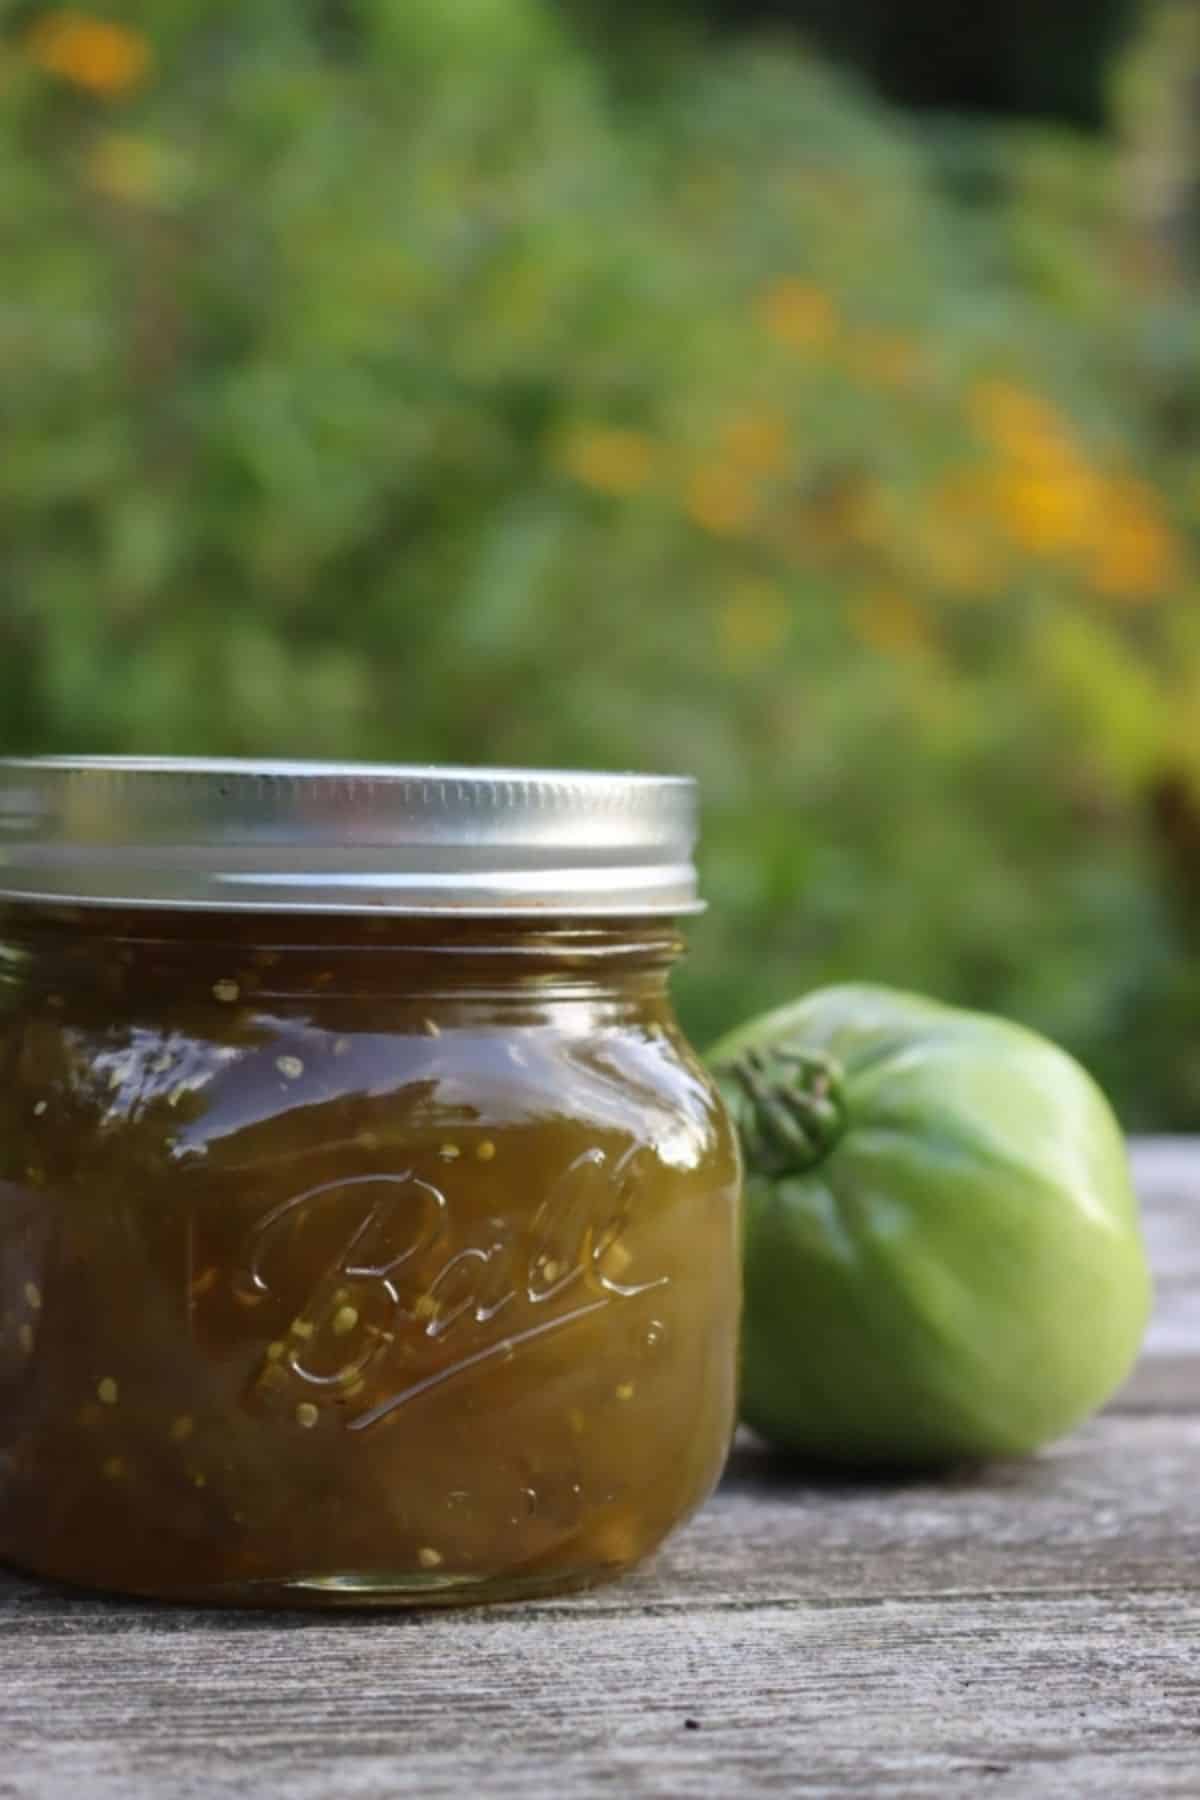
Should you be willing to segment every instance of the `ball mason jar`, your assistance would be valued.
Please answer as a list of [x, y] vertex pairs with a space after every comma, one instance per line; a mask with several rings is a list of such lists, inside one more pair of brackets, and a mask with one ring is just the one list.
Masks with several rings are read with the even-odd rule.
[[736, 1145], [716, 1094], [677, 1026], [666, 988], [682, 917], [696, 910], [693, 786], [682, 779], [539, 772], [113, 759], [51, 759], [0, 763], [0, 1557], [25, 1570], [112, 1591], [223, 1604], [425, 1604], [521, 1597], [586, 1586], [636, 1564], [710, 1493], [733, 1430], [739, 1281]]

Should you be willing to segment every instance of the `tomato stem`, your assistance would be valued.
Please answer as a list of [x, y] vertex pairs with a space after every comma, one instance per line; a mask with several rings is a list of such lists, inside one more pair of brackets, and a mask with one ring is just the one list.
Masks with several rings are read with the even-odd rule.
[[773, 1048], [747, 1049], [732, 1062], [731, 1071], [738, 1089], [733, 1108], [740, 1130], [747, 1164], [752, 1172], [770, 1175], [805, 1172], [819, 1165], [838, 1142], [846, 1125], [841, 1064], [826, 1054]]

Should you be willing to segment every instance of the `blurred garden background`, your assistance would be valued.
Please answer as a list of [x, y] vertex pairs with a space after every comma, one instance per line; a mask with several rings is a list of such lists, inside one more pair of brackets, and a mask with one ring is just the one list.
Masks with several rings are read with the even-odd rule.
[[829, 979], [881, 978], [1013, 1015], [1064, 1041], [1100, 1076], [1131, 1127], [1200, 1128], [1200, 8], [1119, 0], [1020, 1], [993, 11], [941, 0], [178, 0], [75, 10], [0, 2], [0, 750], [329, 756], [681, 770], [703, 783], [708, 911], [678, 985], [682, 1014], [701, 1043], [745, 1014]]

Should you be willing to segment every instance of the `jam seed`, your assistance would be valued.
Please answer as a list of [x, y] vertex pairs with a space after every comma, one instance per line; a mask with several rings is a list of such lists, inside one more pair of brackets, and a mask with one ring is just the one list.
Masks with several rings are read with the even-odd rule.
[[332, 1329], [335, 1336], [342, 1336], [347, 1335], [354, 1330], [358, 1323], [358, 1314], [357, 1309], [349, 1305], [342, 1305], [334, 1316], [332, 1323]]
[[38, 1286], [31, 1281], [27, 1281], [24, 1286], [24, 1297], [29, 1308], [34, 1311], [40, 1310], [42, 1305], [42, 1296]]
[[430, 1570], [440, 1567], [443, 1561], [443, 1557], [436, 1549], [427, 1546], [421, 1548], [418, 1552], [418, 1562], [423, 1569]]
[[111, 1377], [105, 1377], [100, 1380], [97, 1387], [97, 1396], [101, 1403], [110, 1406], [117, 1405], [119, 1398], [119, 1389], [117, 1381]]
[[442, 1160], [449, 1161], [456, 1160], [461, 1154], [459, 1147], [451, 1143], [445, 1143], [440, 1148], [438, 1153]]
[[492, 1160], [496, 1153], [495, 1144], [490, 1140], [485, 1139], [477, 1145], [475, 1153], [478, 1160], [486, 1162]]
[[615, 1391], [616, 1398], [621, 1401], [628, 1401], [634, 1396], [634, 1384], [630, 1382], [626, 1382], [618, 1385]]
[[276, 1068], [289, 1080], [297, 1080], [304, 1074], [304, 1064], [298, 1057], [287, 1055], [276, 1058]]
[[228, 978], [223, 978], [214, 983], [212, 990], [214, 998], [219, 1002], [228, 1004], [235, 1003], [240, 997], [240, 986], [235, 980]]
[[315, 1427], [319, 1419], [319, 1413], [317, 1407], [310, 1402], [302, 1402], [297, 1406], [295, 1415], [297, 1424], [306, 1430]]
[[33, 1108], [33, 1113], [35, 1117], [42, 1117], [46, 1112], [48, 1108], [48, 1102], [44, 1099], [38, 1101]]
[[286, 1347], [282, 1341], [276, 1341], [268, 1344], [265, 1354], [268, 1362], [278, 1362], [284, 1355]]

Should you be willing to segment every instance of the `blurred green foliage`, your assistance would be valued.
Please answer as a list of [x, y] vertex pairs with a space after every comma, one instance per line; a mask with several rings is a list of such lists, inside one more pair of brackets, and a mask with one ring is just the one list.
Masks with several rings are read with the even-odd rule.
[[6, 749], [322, 755], [688, 769], [704, 784], [707, 914], [680, 982], [681, 1010], [698, 1039], [818, 982], [854, 976], [899, 982], [1024, 1018], [1083, 1055], [1135, 1125], [1200, 1125], [1200, 624], [1196, 555], [1200, 462], [1182, 398], [1200, 392], [1192, 315], [1165, 273], [1115, 226], [1110, 153], [1059, 135], [954, 129], [932, 145], [797, 48], [676, 48], [650, 85], [619, 98], [555, 9], [536, 0], [362, 0], [356, 5], [147, 0], [92, 15], [18, 8], [0, 49], [0, 741]]

